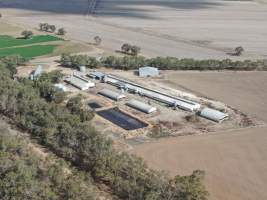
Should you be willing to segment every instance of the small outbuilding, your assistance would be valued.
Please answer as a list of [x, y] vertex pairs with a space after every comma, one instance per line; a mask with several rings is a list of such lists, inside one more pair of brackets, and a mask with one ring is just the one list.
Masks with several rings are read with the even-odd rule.
[[86, 67], [84, 66], [80, 66], [79, 69], [79, 71], [85, 73], [86, 71]]
[[32, 71], [30, 75], [30, 79], [33, 80], [37, 80], [41, 75], [43, 71], [43, 67], [40, 65], [38, 65], [35, 70]]
[[58, 84], [54, 84], [55, 87], [60, 90], [64, 92], [67, 92], [67, 87], [64, 85], [60, 83], [56, 83]]
[[125, 104], [127, 105], [138, 110], [148, 114], [156, 111], [158, 109], [147, 104], [137, 100], [135, 100], [134, 99], [130, 101]]
[[101, 80], [103, 80], [105, 76], [105, 73], [99, 72], [100, 71], [96, 71], [89, 73], [88, 76], [94, 79]]
[[126, 96], [124, 94], [115, 92], [111, 90], [105, 89], [102, 90], [98, 92], [98, 93], [113, 100], [118, 101], [124, 98], [126, 98]]
[[159, 76], [159, 72], [158, 68], [147, 66], [143, 67], [139, 68], [139, 69], [138, 73], [140, 77], [148, 77]]
[[200, 112], [200, 116], [204, 117], [205, 118], [209, 119], [216, 122], [220, 122], [219, 123], [227, 119], [229, 116], [228, 114], [221, 112], [220, 111], [209, 108], [205, 108]]

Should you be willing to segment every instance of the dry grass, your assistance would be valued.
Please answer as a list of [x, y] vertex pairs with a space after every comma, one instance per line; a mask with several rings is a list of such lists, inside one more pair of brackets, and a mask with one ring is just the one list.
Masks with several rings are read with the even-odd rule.
[[22, 29], [18, 27], [2, 22], [0, 22], [0, 33], [1, 35], [9, 33], [14, 33], [14, 32], [16, 33], [20, 31], [22, 31]]

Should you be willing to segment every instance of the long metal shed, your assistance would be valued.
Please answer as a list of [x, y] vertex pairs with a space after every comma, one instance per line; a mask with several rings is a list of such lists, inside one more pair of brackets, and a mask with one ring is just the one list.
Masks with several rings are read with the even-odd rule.
[[112, 75], [108, 75], [104, 77], [104, 82], [106, 82], [110, 84], [115, 85], [119, 87], [123, 82], [124, 84], [124, 89], [127, 91], [131, 91], [143, 96], [165, 103], [171, 106], [179, 107], [181, 109], [193, 112], [194, 111], [196, 111], [200, 109], [200, 104], [192, 101], [176, 97], [170, 96], [172, 95], [165, 94], [159, 91], [153, 90], [155, 89], [146, 88], [142, 86], [132, 82], [125, 80], [122, 79]]
[[104, 89], [98, 92], [98, 93], [104, 96], [117, 101], [121, 99], [127, 97], [123, 94], [119, 93], [106, 89]]
[[91, 87], [95, 87], [95, 83], [87, 81], [84, 80], [75, 76], [72, 76], [68, 79], [65, 80], [74, 86], [80, 89], [81, 90], [86, 90], [90, 88]]
[[204, 117], [205, 118], [209, 119], [216, 122], [221, 122], [229, 117], [229, 115], [225, 113], [221, 112], [220, 111], [209, 108], [205, 108], [200, 112], [200, 116]]
[[137, 100], [135, 100], [134, 99], [130, 101], [125, 104], [131, 107], [141, 111], [149, 114], [150, 113], [154, 112], [158, 109], [147, 104]]

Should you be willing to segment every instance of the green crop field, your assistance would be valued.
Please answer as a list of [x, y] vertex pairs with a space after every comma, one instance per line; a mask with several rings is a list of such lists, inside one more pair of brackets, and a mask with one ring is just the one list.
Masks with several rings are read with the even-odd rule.
[[20, 46], [33, 44], [47, 42], [49, 42], [61, 40], [63, 39], [54, 36], [48, 35], [40, 35], [34, 36], [30, 39], [20, 39], [9, 36], [3, 35], [1, 36], [0, 37], [0, 49], [10, 47]]
[[10, 48], [0, 49], [0, 56], [17, 55], [19, 55], [25, 58], [31, 58], [35, 57], [49, 54], [53, 53], [53, 52], [56, 47], [56, 45], [33, 45], [35, 46], [30, 46], [14, 48]]

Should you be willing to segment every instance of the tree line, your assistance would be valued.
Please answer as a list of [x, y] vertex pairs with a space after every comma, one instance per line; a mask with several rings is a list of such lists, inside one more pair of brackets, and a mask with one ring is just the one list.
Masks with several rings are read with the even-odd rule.
[[219, 60], [212, 59], [204, 60], [198, 60], [186, 58], [182, 59], [171, 57], [165, 57], [147, 58], [140, 56], [128, 56], [120, 57], [110, 56], [102, 58], [98, 61], [96, 58], [85, 55], [78, 55], [62, 54], [60, 61], [61, 65], [66, 67], [77, 68], [82, 65], [91, 68], [95, 68], [103, 66], [109, 68], [125, 70], [134, 70], [146, 65], [158, 68], [161, 70], [224, 70], [243, 71], [262, 70], [267, 71], [267, 62], [263, 60], [252, 61], [250, 60], [238, 61], [234, 61], [229, 59]]
[[142, 199], [153, 200], [203, 200], [207, 199], [208, 194], [203, 184], [204, 172], [199, 170], [194, 171], [191, 175], [185, 176], [177, 176], [172, 179], [164, 173], [150, 169], [142, 159], [136, 156], [114, 150], [112, 145], [112, 141], [96, 131], [91, 122], [93, 115], [89, 116], [85, 108], [81, 108], [80, 99], [70, 99], [66, 104], [58, 103], [42, 97], [39, 86], [35, 86], [34, 82], [23, 79], [13, 80], [7, 63], [0, 61], [0, 113], [10, 118], [19, 128], [28, 132], [42, 144], [59, 156], [70, 162], [80, 170], [92, 177], [95, 182], [106, 184], [116, 196], [122, 199], [138, 200]]

